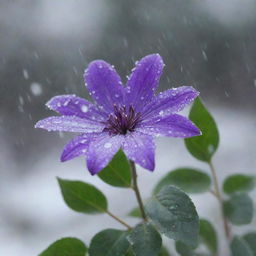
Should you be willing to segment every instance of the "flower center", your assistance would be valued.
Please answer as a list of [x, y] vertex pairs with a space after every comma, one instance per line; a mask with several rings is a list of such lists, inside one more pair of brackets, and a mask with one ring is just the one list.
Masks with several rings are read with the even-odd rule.
[[128, 133], [129, 132], [133, 132], [138, 123], [141, 121], [141, 114], [139, 113], [135, 113], [134, 108], [131, 106], [128, 108], [125, 106], [120, 107], [116, 105], [114, 107], [114, 111], [111, 115], [110, 113], [108, 120], [103, 123], [106, 125], [103, 131], [107, 131], [111, 135], [115, 135], [120, 134], [124, 135]]

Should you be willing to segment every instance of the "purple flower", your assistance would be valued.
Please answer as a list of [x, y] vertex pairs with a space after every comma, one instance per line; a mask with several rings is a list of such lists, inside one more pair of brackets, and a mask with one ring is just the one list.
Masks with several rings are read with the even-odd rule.
[[94, 175], [104, 168], [120, 148], [124, 151], [128, 158], [146, 169], [153, 171], [155, 167], [155, 163], [154, 159], [155, 149], [154, 137], [163, 136], [185, 138], [200, 135], [200, 131], [189, 119], [175, 113], [181, 110], [198, 96], [199, 92], [192, 87], [186, 86], [170, 89], [156, 95], [155, 94], [164, 65], [162, 58], [159, 54], [152, 54], [141, 59], [136, 65], [128, 79], [126, 86], [122, 86], [121, 80], [114, 68], [103, 60], [97, 60], [90, 63], [84, 74], [86, 85], [95, 103], [92, 103], [84, 99], [71, 95], [63, 95], [54, 97], [47, 103], [47, 107], [61, 114], [60, 116], [49, 117], [38, 122], [35, 127], [45, 129], [49, 131], [59, 131], [76, 132], [81, 133], [66, 145], [61, 157], [61, 161], [66, 161], [78, 156], [82, 155], [86, 156], [88, 170]]

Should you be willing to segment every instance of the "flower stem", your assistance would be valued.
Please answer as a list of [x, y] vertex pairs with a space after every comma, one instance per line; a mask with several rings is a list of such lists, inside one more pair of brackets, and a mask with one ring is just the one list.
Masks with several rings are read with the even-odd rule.
[[224, 214], [223, 203], [223, 199], [220, 191], [217, 177], [215, 168], [214, 167], [211, 160], [208, 163], [212, 174], [214, 185], [214, 193], [219, 202], [221, 208], [221, 212], [224, 226], [225, 234], [228, 240], [230, 240], [230, 230], [227, 219], [226, 218]]
[[137, 180], [137, 175], [135, 163], [132, 161], [130, 161], [131, 168], [133, 181], [133, 187], [132, 187], [136, 195], [137, 200], [138, 202], [142, 217], [145, 221], [147, 221], [147, 217], [145, 213], [143, 202], [141, 198], [140, 192], [138, 187]]
[[128, 229], [132, 229], [132, 227], [118, 217], [113, 214], [107, 210], [106, 209], [106, 214], [107, 214], [120, 223], [124, 226], [128, 228]]

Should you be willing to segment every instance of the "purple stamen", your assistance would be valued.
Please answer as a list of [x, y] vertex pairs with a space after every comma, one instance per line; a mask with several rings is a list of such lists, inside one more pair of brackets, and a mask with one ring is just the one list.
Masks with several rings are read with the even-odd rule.
[[115, 105], [114, 108], [114, 113], [113, 113], [109, 115], [109, 119], [105, 122], [103, 123], [106, 125], [103, 131], [107, 131], [110, 135], [115, 135], [120, 134], [124, 135], [135, 130], [135, 128], [141, 120], [141, 114], [139, 113], [135, 113], [134, 108], [130, 105], [127, 112], [127, 106], [119, 106]]

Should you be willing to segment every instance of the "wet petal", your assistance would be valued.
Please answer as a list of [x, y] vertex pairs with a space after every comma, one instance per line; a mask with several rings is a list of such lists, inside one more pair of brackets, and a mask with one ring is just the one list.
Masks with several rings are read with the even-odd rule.
[[35, 126], [35, 128], [40, 128], [44, 129], [48, 131], [56, 131], [77, 132], [86, 133], [95, 132], [100, 132], [103, 130], [104, 126], [103, 124], [99, 123], [98, 122], [80, 118], [75, 116], [54, 116], [39, 121]]
[[150, 102], [158, 85], [162, 72], [164, 65], [162, 58], [159, 54], [153, 54], [147, 56], [143, 58], [137, 63], [130, 76], [127, 83], [126, 90], [126, 104], [131, 104], [135, 107], [137, 111], [140, 111], [146, 104]]
[[173, 114], [168, 116], [160, 118], [156, 118], [149, 121], [146, 121], [140, 124], [140, 126], [136, 129], [139, 131], [156, 137], [160, 136], [177, 137], [186, 138], [194, 136], [197, 136], [201, 134], [200, 130], [187, 118], [183, 116], [177, 114]]
[[117, 136], [110, 137], [108, 133], [101, 133], [100, 135], [96, 137], [90, 142], [87, 154], [87, 165], [88, 169], [92, 175], [96, 174], [100, 171], [105, 167], [106, 167], [113, 157], [117, 152], [120, 149], [123, 138], [123, 136], [115, 135]]
[[123, 149], [128, 158], [141, 166], [146, 169], [153, 171], [155, 167], [155, 161], [154, 157], [155, 153], [155, 145], [153, 139], [153, 137], [142, 133], [136, 132], [129, 133], [131, 134], [125, 136], [125, 140], [123, 144]]
[[74, 115], [82, 118], [86, 118], [92, 120], [104, 120], [104, 116], [103, 118], [104, 113], [96, 108], [93, 104], [86, 100], [82, 98], [78, 97], [74, 95], [60, 95], [54, 97], [49, 101], [47, 102], [46, 106], [50, 109], [55, 111], [60, 114], [70, 116], [74, 116]]
[[161, 93], [157, 96], [146, 106], [142, 112], [144, 118], [149, 118], [159, 116], [168, 116], [173, 113], [178, 112], [180, 111], [194, 100], [199, 94], [199, 92], [192, 87], [190, 86], [183, 86], [181, 87], [175, 88], [167, 90]]
[[99, 135], [96, 133], [90, 133], [88, 134], [84, 134], [77, 136], [74, 138], [68, 143], [65, 146], [61, 156], [61, 161], [63, 162], [69, 160], [70, 160], [81, 155], [86, 155], [90, 141], [95, 137]]
[[112, 112], [114, 104], [123, 104], [124, 89], [122, 85], [120, 77], [112, 66], [106, 62], [102, 60], [97, 60], [90, 63], [87, 70], [85, 70], [84, 77], [86, 84], [87, 82], [87, 87], [92, 97], [97, 103], [97, 104], [107, 112]]

